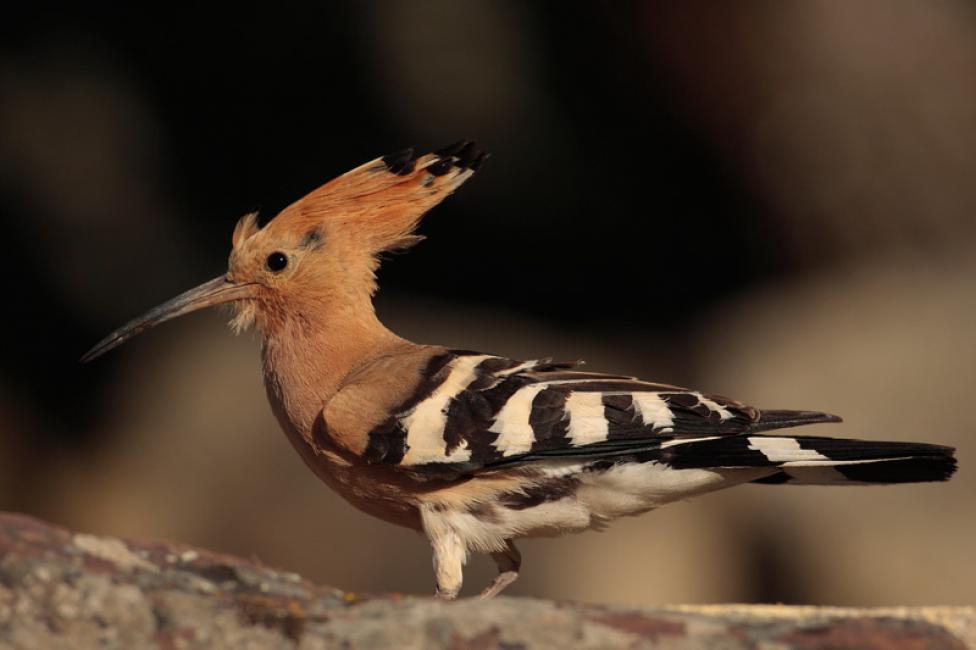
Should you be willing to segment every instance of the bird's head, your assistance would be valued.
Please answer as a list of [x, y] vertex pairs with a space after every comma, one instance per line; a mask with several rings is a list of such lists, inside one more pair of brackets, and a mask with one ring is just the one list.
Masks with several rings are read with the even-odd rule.
[[111, 333], [82, 357], [83, 362], [92, 360], [146, 330], [170, 319], [213, 305], [232, 303], [236, 313], [231, 325], [238, 331], [255, 324], [266, 333], [289, 319], [304, 319], [319, 310], [334, 317], [353, 316], [371, 308], [370, 300], [375, 290], [375, 273], [380, 253], [408, 247], [422, 238], [413, 232], [421, 217], [471, 176], [487, 156], [468, 141], [417, 158], [410, 149], [373, 160], [327, 183], [282, 211], [263, 228], [258, 225], [256, 213], [245, 215], [234, 229], [227, 273], [190, 290], [154, 308]]

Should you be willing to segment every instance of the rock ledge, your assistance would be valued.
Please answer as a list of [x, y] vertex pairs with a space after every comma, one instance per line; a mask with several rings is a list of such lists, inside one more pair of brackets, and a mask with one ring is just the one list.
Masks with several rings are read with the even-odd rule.
[[0, 513], [0, 647], [19, 648], [502, 648], [744, 648], [965, 649], [976, 650], [976, 609], [968, 608], [855, 609], [733, 605], [626, 608], [504, 597], [488, 602], [473, 600], [444, 603], [427, 598], [392, 596], [362, 596], [312, 584], [295, 574], [270, 569], [242, 559], [162, 541], [128, 541], [73, 532], [23, 515]]

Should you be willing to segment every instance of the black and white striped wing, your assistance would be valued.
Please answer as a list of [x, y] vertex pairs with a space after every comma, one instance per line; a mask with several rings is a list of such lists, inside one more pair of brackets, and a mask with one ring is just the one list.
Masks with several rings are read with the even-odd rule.
[[432, 358], [423, 376], [427, 379], [388, 421], [370, 433], [366, 460], [414, 469], [423, 467], [475, 471], [515, 463], [561, 457], [593, 458], [618, 456], [665, 449], [669, 446], [744, 433], [758, 421], [759, 411], [735, 401], [667, 385], [644, 382], [635, 378], [576, 371], [573, 363], [554, 363], [548, 360], [519, 361], [465, 351], [449, 351]]

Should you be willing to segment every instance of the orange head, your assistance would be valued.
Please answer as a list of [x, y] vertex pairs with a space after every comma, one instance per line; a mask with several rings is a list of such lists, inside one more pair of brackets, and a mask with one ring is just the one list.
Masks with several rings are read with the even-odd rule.
[[119, 328], [86, 353], [82, 360], [89, 361], [159, 323], [211, 305], [233, 302], [237, 313], [231, 325], [240, 331], [254, 323], [267, 333], [286, 319], [321, 309], [333, 314], [371, 310], [371, 298], [376, 288], [374, 275], [381, 252], [406, 248], [422, 239], [414, 231], [422, 215], [466, 181], [487, 157], [470, 142], [461, 142], [431, 154], [415, 158], [412, 149], [375, 159], [327, 183], [282, 211], [263, 228], [258, 226], [256, 212], [243, 217], [234, 229], [227, 273], [186, 292]]

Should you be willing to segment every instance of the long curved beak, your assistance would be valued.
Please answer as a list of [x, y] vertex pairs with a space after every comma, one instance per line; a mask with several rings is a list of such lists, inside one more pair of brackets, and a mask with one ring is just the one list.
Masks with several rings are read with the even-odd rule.
[[83, 355], [79, 361], [86, 363], [104, 354], [146, 330], [166, 321], [206, 307], [242, 299], [254, 297], [256, 284], [235, 284], [223, 275], [185, 292], [174, 298], [150, 310], [141, 316], [130, 321], [110, 334]]

